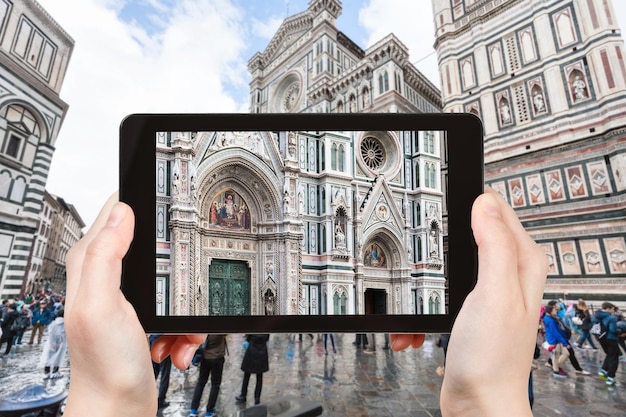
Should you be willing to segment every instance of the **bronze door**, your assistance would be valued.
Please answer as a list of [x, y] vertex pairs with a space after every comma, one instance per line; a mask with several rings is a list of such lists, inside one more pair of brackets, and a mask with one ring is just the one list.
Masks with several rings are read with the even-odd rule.
[[216, 316], [222, 316], [227, 315], [231, 316], [250, 315], [250, 272], [245, 262], [224, 260], [213, 260], [209, 268], [209, 315]]

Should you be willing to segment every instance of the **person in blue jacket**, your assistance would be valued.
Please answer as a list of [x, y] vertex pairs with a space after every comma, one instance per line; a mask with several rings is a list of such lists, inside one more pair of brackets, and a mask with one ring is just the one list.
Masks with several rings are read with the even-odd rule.
[[29, 344], [33, 344], [36, 332], [38, 334], [38, 339], [37, 343], [40, 344], [42, 340], [44, 330], [47, 325], [52, 321], [53, 317], [52, 309], [48, 308], [48, 304], [46, 300], [40, 300], [38, 308], [33, 309], [33, 314], [31, 323], [33, 327], [32, 328], [32, 332], [30, 337]]
[[619, 362], [619, 353], [617, 323], [617, 319], [615, 315], [616, 306], [609, 302], [602, 302], [602, 310], [595, 312], [592, 319], [592, 323], [597, 323], [602, 322], [608, 331], [605, 337], [598, 340], [603, 350], [606, 354], [603, 364], [598, 374], [609, 386], [619, 386], [620, 384], [615, 380], [615, 376]]
[[564, 362], [569, 358], [569, 353], [568, 349], [569, 343], [568, 338], [564, 335], [565, 329], [558, 316], [558, 311], [554, 304], [547, 304], [544, 317], [545, 339], [548, 345], [547, 349], [554, 355], [552, 360], [553, 374], [556, 377], [567, 377], [567, 373], [564, 371], [563, 366]]

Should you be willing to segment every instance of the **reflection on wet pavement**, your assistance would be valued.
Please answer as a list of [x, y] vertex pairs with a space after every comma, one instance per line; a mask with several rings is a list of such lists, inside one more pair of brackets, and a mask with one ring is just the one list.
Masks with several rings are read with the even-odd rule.
[[[298, 343], [298, 335], [273, 334], [269, 340], [270, 371], [264, 374], [261, 400], [265, 401], [284, 396], [303, 398], [322, 403], [324, 408], [323, 416], [439, 416], [439, 392], [442, 380], [436, 373], [436, 368], [444, 363], [442, 351], [434, 345], [435, 335], [429, 336], [421, 349], [398, 352], [383, 349], [383, 335], [378, 333], [375, 353], [353, 346], [354, 334], [335, 334], [336, 354], [328, 343], [329, 352], [325, 354], [322, 338], [319, 334], [312, 340], [306, 337]], [[626, 415], [626, 373], [623, 369], [626, 363], [621, 361], [617, 376], [622, 387], [610, 388], [595, 374], [605, 355], [601, 352], [577, 349], [576, 354], [583, 368], [591, 372], [590, 376], [575, 375], [570, 363], [565, 363], [570, 378], [556, 380], [551, 373], [551, 369], [544, 366], [548, 353], [542, 350], [542, 357], [534, 362], [538, 367], [534, 372], [535, 416], [609, 416]], [[38, 367], [42, 346], [25, 344], [16, 347], [6, 362], [0, 362], [0, 398], [31, 383], [43, 383], [43, 370]], [[251, 378], [247, 404], [237, 404], [234, 397], [240, 394], [243, 373], [240, 369], [243, 352], [243, 335], [231, 335], [228, 339], [228, 350], [217, 408], [221, 416], [235, 416], [240, 409], [252, 406], [255, 377]], [[157, 414], [166, 417], [188, 416], [192, 394], [198, 374], [198, 367], [192, 366], [186, 371], [172, 369], [167, 400], [171, 404]], [[204, 389], [200, 410], [203, 414], [210, 388], [210, 382]], [[51, 384], [67, 384], [67, 378], [45, 382]], [[501, 380], [506, 383], [506, 375], [493, 375]], [[66, 375], [70, 372], [67, 367], [60, 370]]]

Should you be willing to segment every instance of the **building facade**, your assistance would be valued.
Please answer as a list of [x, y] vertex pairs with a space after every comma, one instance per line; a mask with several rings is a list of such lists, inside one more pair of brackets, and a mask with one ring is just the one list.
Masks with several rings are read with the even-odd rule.
[[66, 256], [70, 248], [82, 238], [85, 225], [74, 206], [68, 203], [62, 198], [45, 192], [43, 206], [39, 219], [39, 226], [34, 237], [34, 244], [27, 268], [28, 272], [22, 292], [26, 294], [33, 294], [40, 291], [51, 292], [59, 292], [66, 289]]
[[39, 215], [44, 207], [45, 187], [57, 137], [68, 106], [59, 96], [74, 44], [73, 39], [33, 0], [0, 0], [0, 298], [18, 297], [27, 278], [29, 258], [35, 243], [34, 237], [39, 227]]
[[[157, 314], [169, 315], [240, 314], [445, 314], [444, 225], [444, 195], [441, 174], [445, 159], [444, 132], [418, 131], [381, 132], [279, 131], [275, 132], [164, 132], [157, 136]], [[249, 61], [251, 113], [308, 112], [337, 113], [362, 112], [440, 112], [440, 92], [408, 60], [408, 49], [392, 34], [364, 51], [336, 28], [336, 19], [341, 12], [341, 2], [334, 0], [311, 0], [307, 10], [285, 19], [265, 50], [254, 55]]]
[[550, 267], [545, 297], [550, 298], [585, 298], [597, 304], [605, 300], [626, 302], [626, 72], [624, 44], [610, 0], [433, 0], [437, 50], [440, 66], [444, 112], [473, 112], [483, 120], [485, 133], [486, 182], [512, 205], [526, 228], [546, 253]]

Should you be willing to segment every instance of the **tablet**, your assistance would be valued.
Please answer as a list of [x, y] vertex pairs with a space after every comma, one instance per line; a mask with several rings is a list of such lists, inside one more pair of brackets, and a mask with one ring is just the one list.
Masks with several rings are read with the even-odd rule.
[[120, 128], [120, 200], [132, 206], [136, 219], [134, 240], [123, 262], [122, 289], [148, 333], [206, 333], [383, 332], [390, 333], [449, 332], [464, 300], [477, 281], [477, 249], [470, 226], [470, 213], [474, 199], [483, 192], [483, 128], [479, 119], [468, 114], [135, 114], [124, 119]]

